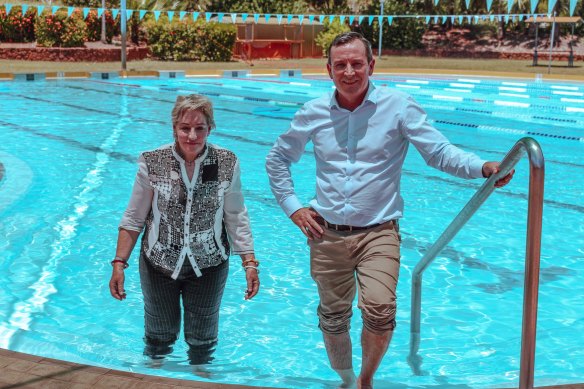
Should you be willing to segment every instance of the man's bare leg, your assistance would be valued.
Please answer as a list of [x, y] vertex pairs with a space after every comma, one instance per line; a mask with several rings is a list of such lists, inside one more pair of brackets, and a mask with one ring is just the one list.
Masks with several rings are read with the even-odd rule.
[[355, 386], [356, 378], [352, 365], [352, 345], [349, 333], [347, 331], [346, 333], [335, 335], [323, 333], [324, 342], [328, 357], [332, 368], [341, 378], [343, 382], [340, 388], [351, 388]]
[[393, 330], [387, 332], [381, 335], [374, 334], [363, 327], [361, 336], [362, 352], [362, 365], [360, 374], [357, 380], [357, 388], [362, 389], [367, 389], [372, 388], [373, 377], [380, 364], [381, 361], [387, 350], [393, 334]]

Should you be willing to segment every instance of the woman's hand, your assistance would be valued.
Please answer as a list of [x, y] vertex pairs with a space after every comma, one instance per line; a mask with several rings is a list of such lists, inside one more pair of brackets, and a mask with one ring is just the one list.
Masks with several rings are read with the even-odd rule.
[[126, 299], [126, 294], [124, 288], [124, 282], [125, 278], [123, 265], [115, 262], [114, 266], [109, 284], [110, 292], [112, 296], [116, 299], [121, 300], [119, 301]]
[[259, 272], [257, 268], [248, 267], [244, 269], [246, 278], [247, 286], [246, 292], [244, 298], [247, 300], [252, 299], [259, 291], [260, 284], [259, 279]]

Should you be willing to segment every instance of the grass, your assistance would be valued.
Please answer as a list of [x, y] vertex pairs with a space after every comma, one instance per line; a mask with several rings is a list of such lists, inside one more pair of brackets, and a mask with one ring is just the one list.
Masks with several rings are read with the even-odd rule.
[[[376, 73], [401, 73], [405, 72], [418, 73], [443, 73], [476, 74], [499, 76], [510, 74], [521, 77], [531, 78], [536, 74], [542, 74], [544, 78], [562, 78], [580, 80], [584, 80], [584, 66], [576, 61], [576, 67], [568, 68], [566, 61], [554, 61], [548, 74], [548, 63], [544, 60], [540, 61], [541, 66], [533, 67], [528, 60], [468, 59], [394, 56], [386, 56], [376, 59]], [[257, 60], [252, 63], [240, 62], [170, 62], [150, 60], [132, 61], [127, 62], [126, 69], [135, 71], [180, 70], [212, 73], [221, 70], [248, 70], [257, 71], [263, 69], [302, 69], [305, 73], [309, 72], [326, 73], [326, 60], [322, 58], [311, 58], [295, 60]], [[120, 62], [59, 62], [0, 60], [0, 73], [62, 72], [118, 71], [122, 69]]]

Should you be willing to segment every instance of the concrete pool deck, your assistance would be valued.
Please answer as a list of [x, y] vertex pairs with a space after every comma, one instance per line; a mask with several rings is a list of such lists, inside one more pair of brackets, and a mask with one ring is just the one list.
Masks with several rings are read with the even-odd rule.
[[[259, 386], [246, 386], [174, 379], [115, 370], [85, 365], [31, 355], [12, 351], [0, 348], [0, 389], [131, 389], [135, 388], [144, 389], [221, 389], [268, 388]], [[584, 389], [584, 384], [578, 384], [538, 387], [548, 389]]]

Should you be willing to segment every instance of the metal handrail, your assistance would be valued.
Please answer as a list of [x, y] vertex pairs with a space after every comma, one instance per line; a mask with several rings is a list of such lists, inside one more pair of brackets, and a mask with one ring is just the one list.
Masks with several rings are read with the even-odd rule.
[[412, 277], [410, 352], [408, 362], [415, 375], [423, 374], [421, 368], [422, 359], [418, 354], [420, 339], [421, 296], [422, 274], [444, 247], [448, 244], [495, 189], [494, 185], [497, 180], [508, 174], [523, 156], [527, 152], [530, 166], [527, 225], [526, 254], [524, 290], [523, 315], [519, 389], [533, 389], [535, 349], [541, 241], [544, 183], [544, 159], [539, 143], [532, 138], [526, 137], [519, 140], [504, 158], [500, 165], [500, 171], [496, 174], [489, 177], [419, 262], [414, 269]]

